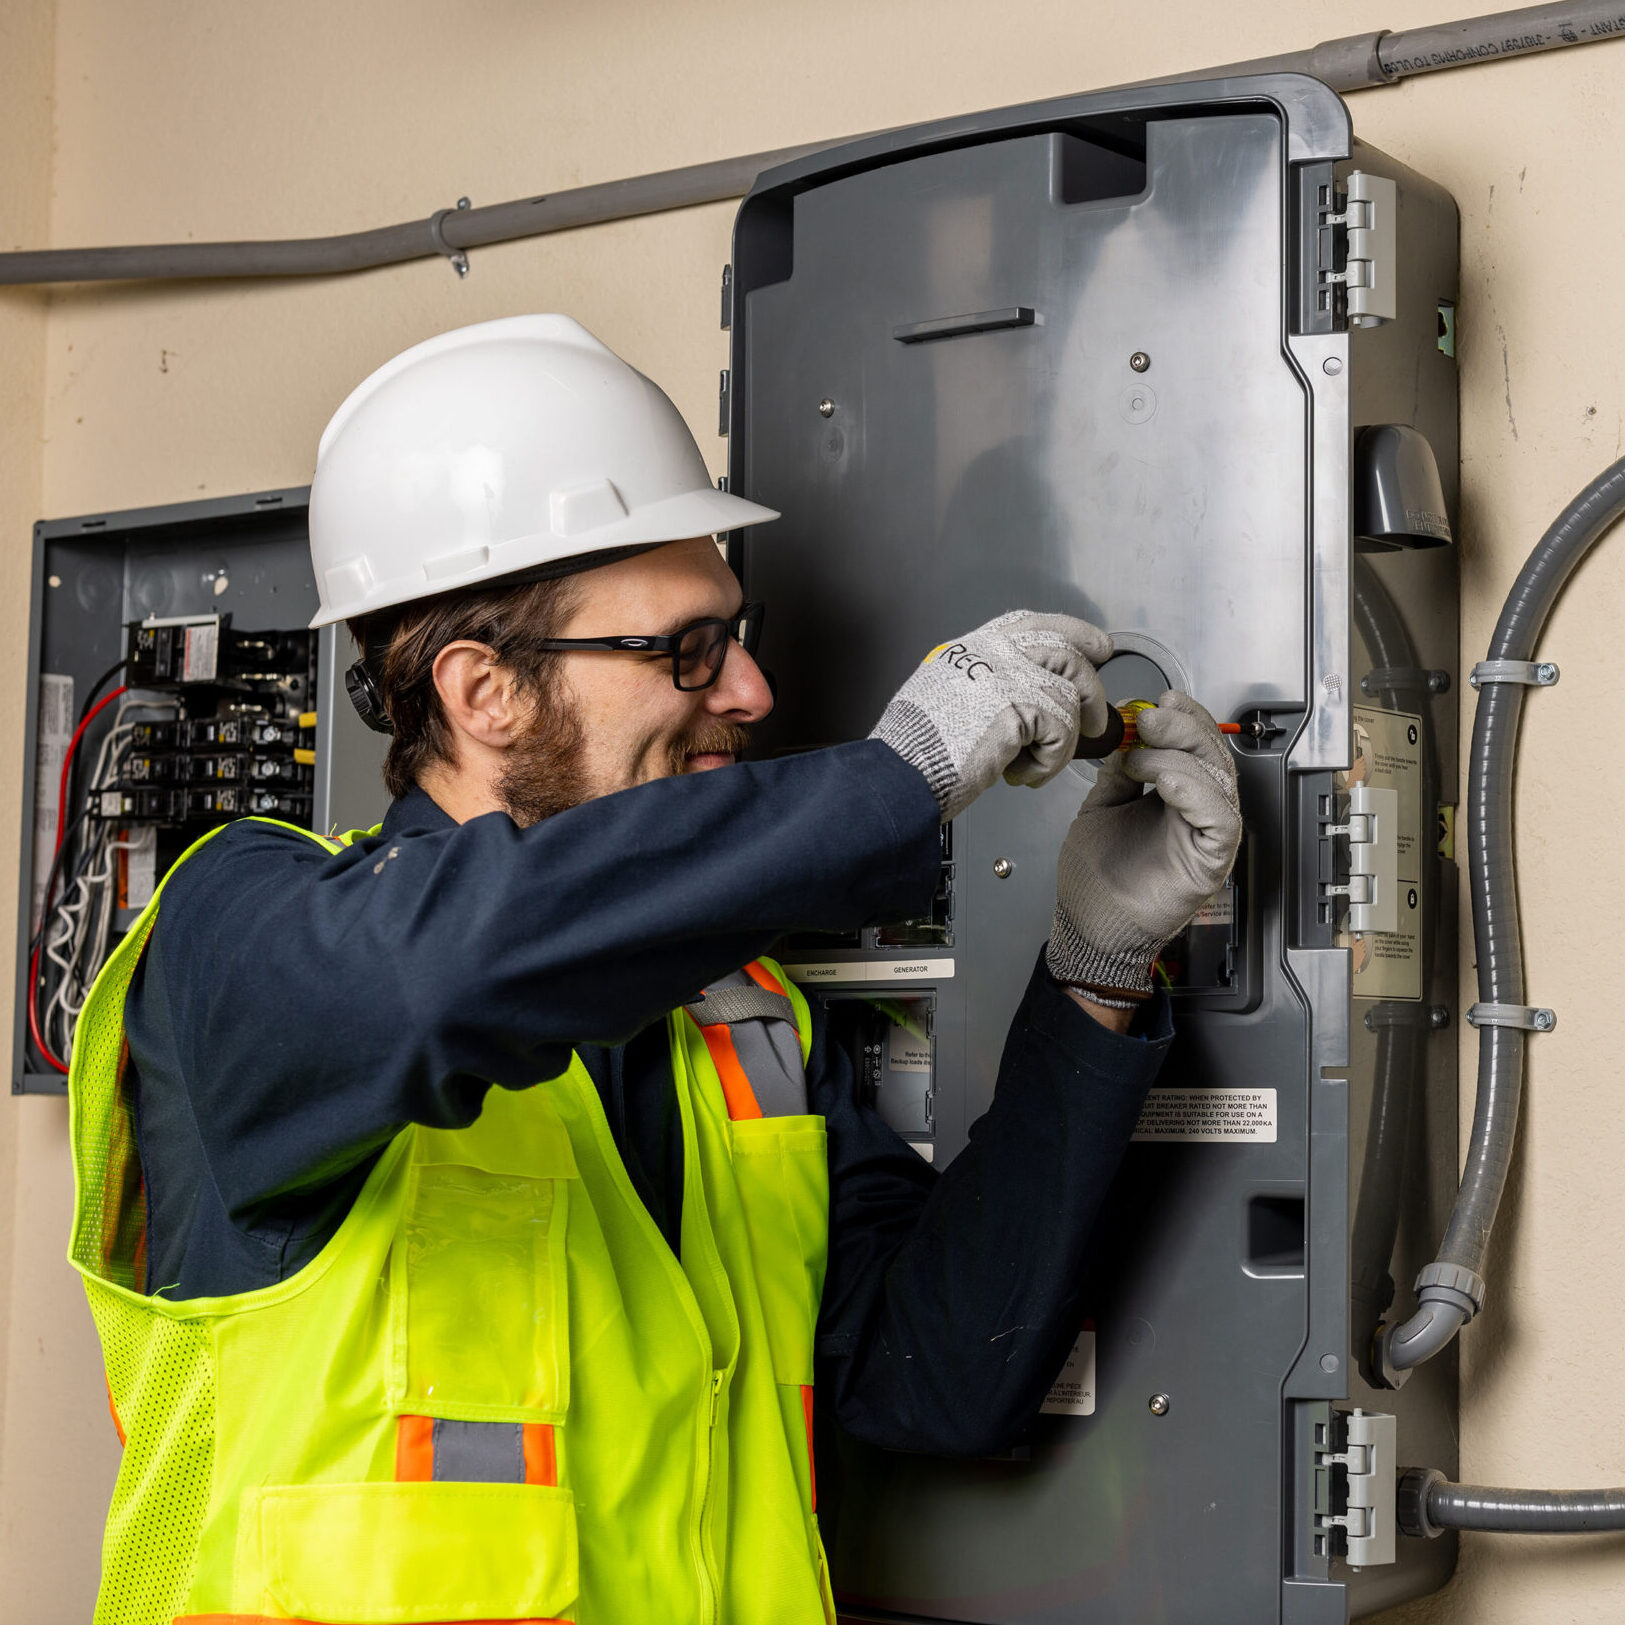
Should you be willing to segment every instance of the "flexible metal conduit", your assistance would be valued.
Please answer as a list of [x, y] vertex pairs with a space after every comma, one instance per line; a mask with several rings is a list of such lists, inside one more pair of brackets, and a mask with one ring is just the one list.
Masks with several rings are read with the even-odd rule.
[[[1480, 1026], [1477, 1096], [1468, 1152], [1460, 1189], [1438, 1258], [1417, 1278], [1419, 1309], [1405, 1324], [1381, 1336], [1381, 1368], [1396, 1378], [1441, 1350], [1482, 1305], [1484, 1260], [1513, 1151], [1522, 1084], [1525, 1034], [1520, 1028]], [[1513, 837], [1513, 788], [1517, 732], [1525, 697], [1525, 684], [1489, 681], [1479, 691], [1470, 756], [1467, 819], [1479, 1001], [1523, 1007], [1525, 996]], [[1620, 459], [1583, 490], [1546, 532], [1517, 577], [1494, 632], [1489, 659], [1532, 662], [1551, 609], [1573, 570], [1625, 512], [1625, 459]]]
[[1625, 1530], [1625, 1488], [1574, 1491], [1537, 1491], [1442, 1483], [1429, 1490], [1428, 1517], [1440, 1526], [1468, 1530], [1537, 1533], [1547, 1532], [1572, 1533]]
[[[848, 136], [659, 172], [494, 205], [440, 210], [427, 219], [342, 235], [301, 239], [22, 251], [0, 254], [0, 285], [91, 281], [310, 276], [348, 273], [442, 255], [464, 272], [471, 248], [738, 198], [762, 171], [862, 136]], [[1153, 84], [1263, 72], [1299, 72], [1315, 76], [1342, 93], [1393, 84], [1417, 75], [1625, 36], [1625, 0], [1579, 0], [1572, 4], [1539, 5], [1401, 32], [1382, 31], [1334, 40], [1303, 51], [1134, 83]]]
[[1399, 1526], [1409, 1535], [1434, 1538], [1448, 1529], [1509, 1533], [1599, 1533], [1625, 1530], [1625, 1488], [1572, 1491], [1536, 1491], [1450, 1483], [1435, 1469], [1410, 1469], [1401, 1475], [1398, 1490]]
[[[1438, 1259], [1418, 1277], [1419, 1310], [1406, 1324], [1379, 1339], [1379, 1364], [1395, 1380], [1443, 1348], [1482, 1304], [1484, 1260], [1512, 1155], [1522, 1086], [1525, 1034], [1519, 1029], [1481, 1025], [1476, 1109], [1462, 1183]], [[1526, 686], [1515, 682], [1486, 682], [1480, 689], [1470, 756], [1468, 809], [1469, 867], [1480, 1002], [1522, 1006], [1525, 999], [1512, 826], [1516, 740]], [[1491, 1532], [1582, 1533], [1625, 1530], [1625, 1488], [1548, 1491], [1452, 1484], [1437, 1469], [1411, 1468], [1399, 1476], [1398, 1524], [1407, 1535], [1435, 1537], [1448, 1528]], [[1543, 536], [1513, 584], [1492, 638], [1489, 659], [1532, 662], [1552, 608], [1574, 570], [1625, 512], [1625, 459], [1618, 460], [1579, 493]]]
[[[1364, 1156], [1350, 1246], [1352, 1329], [1355, 1347], [1368, 1349], [1394, 1298], [1394, 1284], [1390, 1271], [1417, 1121], [1425, 1096], [1429, 1005], [1378, 1000], [1367, 1010], [1366, 1023], [1376, 1031], [1376, 1058]], [[1434, 699], [1405, 622], [1367, 556], [1354, 554], [1350, 600], [1356, 627], [1374, 670], [1360, 686], [1386, 709], [1415, 714], [1421, 718], [1422, 807], [1436, 806], [1439, 795], [1438, 747], [1433, 721]], [[1421, 933], [1422, 987], [1432, 988], [1437, 937], [1438, 886], [1424, 887]], [[1373, 690], [1367, 685], [1379, 675], [1382, 683]]]

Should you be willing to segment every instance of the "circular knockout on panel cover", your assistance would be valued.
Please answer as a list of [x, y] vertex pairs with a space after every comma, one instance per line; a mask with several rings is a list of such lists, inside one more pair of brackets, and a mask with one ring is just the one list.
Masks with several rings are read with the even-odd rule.
[[[1166, 646], [1145, 633], [1111, 631], [1116, 653], [1098, 669], [1108, 702], [1116, 707], [1133, 700], [1156, 701], [1166, 689], [1175, 688], [1189, 693], [1189, 681], [1182, 664]], [[1092, 787], [1097, 775], [1098, 762], [1080, 758], [1070, 764], [1072, 771]]]

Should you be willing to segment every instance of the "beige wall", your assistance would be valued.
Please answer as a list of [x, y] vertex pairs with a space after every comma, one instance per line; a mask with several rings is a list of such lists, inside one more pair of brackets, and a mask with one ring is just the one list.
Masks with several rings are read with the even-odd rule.
[[[94, 1379], [94, 1355], [84, 1352], [84, 1326], [52, 1278], [62, 1274], [49, 1255], [61, 1249], [44, 1244], [51, 1230], [59, 1234], [68, 1207], [62, 1195], [62, 1113], [57, 1102], [0, 1102], [0, 1359], [0, 1440], [28, 1432], [27, 1413], [41, 1407], [51, 1357], [64, 1348], [80, 1352], [79, 1366]], [[33, 522], [42, 511], [47, 299], [37, 290], [0, 289], [0, 538], [0, 691], [20, 697], [26, 669], [26, 606]], [[53, 5], [0, 4], [0, 245], [7, 249], [34, 245], [50, 231]], [[17, 851], [23, 708], [19, 699], [0, 708], [0, 756], [7, 788], [0, 800], [0, 851]], [[0, 1620], [13, 1618], [6, 1602], [14, 1549], [36, 1539], [45, 1526], [20, 1511], [21, 1497], [0, 1455]], [[15, 865], [0, 865], [0, 917], [15, 919]], [[11, 986], [14, 932], [0, 932], [0, 981]], [[83, 1560], [62, 1548], [58, 1562], [76, 1565]], [[101, 1484], [91, 1486], [90, 1504], [106, 1495]], [[54, 1430], [77, 1445], [72, 1425]], [[92, 1476], [105, 1482], [105, 1453]]]
[[[249, 4], [244, 0], [63, 0], [50, 5], [0, 4], [0, 110], [7, 169], [0, 191], [0, 237], [8, 246], [319, 233], [421, 216], [467, 192], [478, 202], [1284, 50], [1361, 29], [1432, 22], [1452, 9], [1436, 0], [1257, 0], [1245, 7], [1107, 0], [820, 0], [594, 0]], [[726, 350], [715, 317], [730, 205], [478, 252], [466, 283], [439, 262], [308, 285], [98, 289], [0, 295], [0, 646], [5, 674], [18, 677], [29, 520], [304, 482], [321, 424], [350, 385], [387, 355], [440, 328], [525, 309], [567, 309], [672, 390], [719, 469], [713, 392]], [[1615, 1078], [1620, 1029], [1612, 988], [1625, 870], [1608, 835], [1625, 792], [1613, 698], [1625, 536], [1604, 551], [1559, 614], [1544, 651], [1563, 664], [1563, 687], [1533, 702], [1519, 801], [1532, 994], [1562, 1007], [1560, 1031], [1535, 1043], [1524, 1135], [1488, 1314], [1465, 1337], [1464, 1473], [1479, 1480], [1559, 1485], [1610, 1482], [1624, 1463], [1624, 1236], [1612, 1199], [1625, 1144]], [[1625, 251], [1623, 47], [1613, 46], [1461, 71], [1354, 101], [1362, 135], [1450, 187], [1462, 205], [1465, 649], [1480, 652], [1507, 581], [1552, 511], [1623, 445], [1625, 310], [1614, 289]], [[30, 1099], [0, 1110], [0, 1170], [19, 1164], [0, 1238], [0, 1330], [10, 1315], [0, 1478], [0, 1618], [54, 1625], [88, 1618], [98, 1522], [115, 1464], [89, 1322], [60, 1258], [69, 1180], [60, 1104]], [[1616, 1541], [1529, 1542], [1469, 1540], [1452, 1590], [1394, 1617], [1412, 1621], [1617, 1621], [1625, 1595], [1625, 1552]], [[0, 708], [0, 851], [14, 850], [22, 698]]]

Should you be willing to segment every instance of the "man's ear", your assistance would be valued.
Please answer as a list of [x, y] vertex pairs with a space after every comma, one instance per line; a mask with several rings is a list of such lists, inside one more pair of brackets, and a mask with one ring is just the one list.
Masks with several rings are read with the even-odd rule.
[[498, 662], [495, 651], [488, 645], [462, 639], [444, 647], [435, 658], [431, 672], [443, 711], [455, 734], [487, 749], [502, 750], [512, 744], [527, 713], [512, 671]]

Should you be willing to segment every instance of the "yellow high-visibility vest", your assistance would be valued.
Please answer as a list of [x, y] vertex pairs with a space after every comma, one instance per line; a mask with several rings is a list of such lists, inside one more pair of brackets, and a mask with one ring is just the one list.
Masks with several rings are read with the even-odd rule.
[[[294, 1620], [329, 1622], [571, 1621], [589, 1625], [825, 1625], [834, 1615], [814, 1511], [811, 1418], [813, 1336], [826, 1259], [828, 1192], [823, 1118], [752, 1115], [751, 1086], [724, 1021], [678, 1011], [666, 1018], [684, 1150], [681, 1250], [674, 1256], [633, 1188], [582, 1062], [524, 1092], [491, 1088], [478, 1121], [463, 1131], [408, 1127], [382, 1153], [348, 1215], [318, 1256], [286, 1282], [241, 1294], [176, 1302], [145, 1292], [144, 1194], [125, 1079], [124, 1001], [136, 962], [159, 914], [161, 889], [95, 983], [77, 1030], [70, 1083], [77, 1206], [69, 1259], [81, 1272], [104, 1349], [111, 1406], [126, 1444], [106, 1532], [97, 1625]], [[794, 1019], [803, 1067], [810, 1040], [806, 1002], [775, 964], [747, 968]]]

